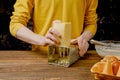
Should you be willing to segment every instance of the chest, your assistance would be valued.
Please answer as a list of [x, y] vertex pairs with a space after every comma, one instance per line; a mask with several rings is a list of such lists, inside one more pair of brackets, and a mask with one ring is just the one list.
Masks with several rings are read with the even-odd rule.
[[49, 7], [59, 8], [57, 7], [64, 8], [69, 8], [73, 7], [78, 8], [82, 7], [86, 4], [86, 0], [35, 0], [36, 5], [42, 7], [42, 8], [47, 7], [51, 8]]

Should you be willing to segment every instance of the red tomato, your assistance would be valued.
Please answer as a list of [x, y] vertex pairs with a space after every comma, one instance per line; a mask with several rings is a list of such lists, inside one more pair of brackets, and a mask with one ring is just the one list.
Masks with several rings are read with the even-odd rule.
[[114, 61], [112, 64], [113, 74], [116, 75], [118, 71], [120, 65], [120, 61]]

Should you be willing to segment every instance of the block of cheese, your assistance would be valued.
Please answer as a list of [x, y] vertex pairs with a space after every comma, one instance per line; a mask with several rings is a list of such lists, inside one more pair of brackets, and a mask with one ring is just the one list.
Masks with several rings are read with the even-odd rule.
[[62, 37], [60, 40], [60, 46], [70, 46], [71, 34], [71, 23], [70, 22], [60, 23], [62, 22], [58, 23], [54, 23], [52, 27], [58, 31], [60, 33]]

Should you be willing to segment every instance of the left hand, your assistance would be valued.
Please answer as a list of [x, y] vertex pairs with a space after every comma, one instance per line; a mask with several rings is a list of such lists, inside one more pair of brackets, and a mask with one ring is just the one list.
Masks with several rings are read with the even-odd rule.
[[72, 45], [76, 45], [77, 43], [79, 50], [79, 54], [80, 56], [84, 56], [84, 55], [87, 51], [89, 47], [89, 44], [87, 39], [82, 37], [82, 36], [77, 37], [79, 38], [73, 39], [72, 38], [71, 42]]

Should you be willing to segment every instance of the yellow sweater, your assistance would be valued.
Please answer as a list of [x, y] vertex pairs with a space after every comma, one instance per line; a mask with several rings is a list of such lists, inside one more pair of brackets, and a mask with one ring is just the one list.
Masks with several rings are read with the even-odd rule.
[[16, 37], [16, 33], [18, 29], [24, 25], [25, 26], [27, 26], [27, 23], [31, 16], [31, 11], [34, 10], [33, 15], [33, 20], [34, 26], [33, 24], [34, 30], [34, 32], [41, 35], [45, 35], [50, 26], [51, 28], [52, 21], [57, 20], [61, 20], [63, 22], [71, 22], [72, 24], [72, 31], [71, 38], [75, 38], [81, 35], [81, 33], [85, 30], [89, 30], [91, 31], [93, 35], [95, 35], [97, 28], [97, 18], [96, 9], [98, 4], [98, 0], [16, 0], [16, 2], [14, 6], [14, 9], [13, 16], [11, 16], [10, 29], [11, 34], [15, 37]]

